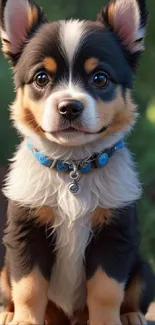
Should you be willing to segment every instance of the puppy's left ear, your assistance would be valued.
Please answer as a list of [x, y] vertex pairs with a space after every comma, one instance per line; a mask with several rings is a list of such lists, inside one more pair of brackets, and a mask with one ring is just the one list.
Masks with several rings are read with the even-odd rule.
[[145, 0], [110, 0], [107, 6], [101, 10], [97, 18], [100, 22], [107, 25], [117, 36], [128, 51], [133, 54], [136, 53], [141, 53], [144, 49], [144, 39], [145, 37], [148, 18], [148, 12], [146, 6]]
[[2, 50], [5, 56], [11, 61], [14, 66], [17, 60], [21, 53], [24, 46], [29, 40], [29, 39], [40, 25], [45, 22], [47, 22], [46, 16], [44, 14], [41, 8], [35, 4], [33, 0], [0, 0], [0, 27], [2, 42]]

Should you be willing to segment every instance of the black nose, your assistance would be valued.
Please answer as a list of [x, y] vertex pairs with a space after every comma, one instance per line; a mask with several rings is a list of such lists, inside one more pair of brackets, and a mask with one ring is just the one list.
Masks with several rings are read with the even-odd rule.
[[62, 116], [66, 119], [72, 121], [79, 117], [83, 110], [83, 105], [80, 101], [76, 100], [68, 99], [67, 100], [61, 101], [58, 106], [59, 111]]

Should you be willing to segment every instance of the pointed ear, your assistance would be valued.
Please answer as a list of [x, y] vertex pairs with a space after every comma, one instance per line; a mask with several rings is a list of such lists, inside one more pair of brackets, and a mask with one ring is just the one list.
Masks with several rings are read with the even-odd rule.
[[146, 7], [145, 0], [110, 0], [108, 4], [100, 13], [97, 18], [101, 22], [105, 24], [113, 30], [117, 36], [121, 41], [126, 48], [128, 50], [132, 53], [141, 52], [144, 50], [144, 40], [145, 36], [148, 17], [148, 13]]
[[35, 31], [39, 25], [47, 21], [42, 9], [37, 6], [32, 0], [1, 0], [0, 7], [0, 24], [1, 30], [2, 46], [2, 50], [5, 56], [6, 56], [14, 63], [19, 55], [24, 45], [27, 41], [30, 36], [31, 32]]

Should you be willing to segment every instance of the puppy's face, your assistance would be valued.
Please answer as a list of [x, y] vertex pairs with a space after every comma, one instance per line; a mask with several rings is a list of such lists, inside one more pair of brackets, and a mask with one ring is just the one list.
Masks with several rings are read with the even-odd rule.
[[[144, 37], [144, 14], [141, 10], [139, 2], [135, 0], [129, 0], [127, 5], [123, 0], [111, 1], [95, 22], [83, 21], [63, 21], [52, 23], [48, 23], [42, 11], [33, 2], [25, 0], [5, 0], [1, 8], [3, 51], [11, 60], [14, 67], [14, 75], [17, 94], [16, 99], [12, 107], [12, 117], [17, 128], [26, 136], [37, 134], [59, 144], [67, 146], [78, 146], [92, 142], [102, 137], [119, 132], [127, 132], [133, 125], [137, 116], [136, 107], [132, 102], [131, 93], [133, 76], [138, 55], [142, 50], [142, 41]], [[16, 22], [17, 14], [21, 19], [18, 27]]]

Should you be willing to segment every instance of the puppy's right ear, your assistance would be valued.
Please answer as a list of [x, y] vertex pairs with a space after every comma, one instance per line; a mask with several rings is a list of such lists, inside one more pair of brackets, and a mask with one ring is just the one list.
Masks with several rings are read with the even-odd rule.
[[5, 56], [9, 58], [14, 66], [16, 64], [17, 60], [21, 53], [24, 46], [29, 40], [33, 33], [39, 26], [47, 21], [47, 20], [41, 8], [36, 5], [32, 0], [0, 0], [0, 24], [2, 44], [2, 50]]
[[148, 12], [146, 6], [146, 0], [109, 0], [107, 6], [101, 10], [99, 14], [97, 19], [101, 23], [105, 25], [113, 31], [117, 37], [119, 39], [130, 55], [130, 61], [134, 67], [136, 66], [138, 59], [140, 55], [144, 50], [144, 42], [146, 34], [147, 25], [148, 19]]

